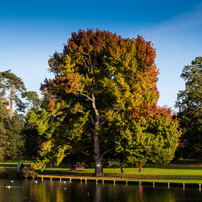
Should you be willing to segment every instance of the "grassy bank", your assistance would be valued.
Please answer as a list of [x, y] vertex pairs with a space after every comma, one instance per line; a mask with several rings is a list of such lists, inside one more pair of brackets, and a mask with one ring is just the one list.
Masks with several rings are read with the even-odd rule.
[[[102, 179], [106, 178], [110, 179], [114, 179], [118, 178], [120, 180], [131, 180], [159, 182], [168, 182], [191, 183], [202, 183], [202, 161], [194, 161], [186, 160], [188, 161], [182, 160], [184, 161], [178, 161], [173, 164], [163, 167], [143, 167], [143, 172], [141, 173], [138, 172], [138, 168], [124, 168], [124, 172], [122, 175], [120, 172], [120, 168], [104, 168], [105, 177], [100, 178]], [[39, 169], [37, 172], [44, 175], [60, 175], [67, 176], [65, 175], [93, 176], [94, 168], [87, 168], [83, 171], [71, 171], [70, 167], [63, 165], [56, 167], [47, 167], [42, 173]], [[17, 165], [18, 161], [10, 161], [8, 162], [0, 162], [0, 168], [7, 167], [15, 169]], [[31, 161], [19, 161], [24, 163], [25, 165], [29, 167]]]
[[[132, 180], [159, 182], [171, 182], [198, 183], [202, 183], [202, 167], [194, 167], [186, 166], [188, 167], [182, 166], [179, 166], [175, 167], [160, 167], [162, 168], [151, 167], [143, 168], [143, 172], [141, 173], [138, 172], [138, 168], [125, 168], [123, 174], [120, 173], [120, 169], [116, 168], [104, 168], [104, 173], [107, 177], [108, 178], [119, 178], [123, 180], [127, 179], [128, 180]], [[70, 169], [60, 168], [48, 168], [43, 172], [38, 172], [39, 174], [52, 175], [74, 175], [85, 176], [89, 174], [89, 176], [92, 176], [94, 172], [94, 169], [89, 168], [84, 171], [71, 171]]]

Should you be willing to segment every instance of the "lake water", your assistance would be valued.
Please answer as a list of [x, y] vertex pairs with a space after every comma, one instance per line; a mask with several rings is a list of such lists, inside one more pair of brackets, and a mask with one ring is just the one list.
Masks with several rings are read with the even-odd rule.
[[[37, 183], [32, 180], [16, 180], [13, 182], [4, 179], [0, 179], [0, 202], [141, 202], [180, 202], [187, 201], [191, 202], [202, 201], [202, 192], [197, 189], [186, 188], [184, 191], [182, 188], [171, 188], [163, 187], [141, 186], [135, 185], [115, 184], [104, 183], [106, 184], [91, 182], [80, 182], [74, 181], [65, 183], [55, 180], [52, 181], [48, 180], [38, 180]], [[3, 184], [11, 185], [11, 188], [4, 188]]]

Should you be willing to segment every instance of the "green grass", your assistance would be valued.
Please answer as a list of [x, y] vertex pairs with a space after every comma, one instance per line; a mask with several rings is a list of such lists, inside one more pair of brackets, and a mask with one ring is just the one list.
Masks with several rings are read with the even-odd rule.
[[35, 159], [34, 161], [32, 160], [17, 160], [15, 161], [11, 160], [13, 161], [8, 161], [0, 162], [0, 167], [16, 167], [17, 169], [17, 164], [20, 163], [22, 163], [26, 166], [30, 166], [31, 161], [32, 162], [35, 162]]
[[[138, 168], [124, 168], [124, 172], [122, 175], [119, 168], [104, 168], [104, 173], [109, 175], [108, 179], [112, 179], [119, 178], [119, 180], [123, 180], [127, 179], [128, 180], [160, 182], [193, 183], [202, 183], [202, 166], [199, 164], [202, 164], [202, 161], [186, 160], [178, 161], [174, 162], [179, 165], [171, 165], [163, 167], [143, 167], [143, 172], [141, 173], [138, 172]], [[62, 165], [57, 167], [47, 167], [42, 173], [39, 169], [37, 173], [44, 175], [93, 175], [94, 171], [94, 168], [87, 168], [83, 171], [71, 171], [69, 166]], [[34, 161], [9, 161], [7, 162], [0, 162], [0, 168], [7, 167], [11, 167], [16, 168], [18, 162], [23, 162], [26, 166], [30, 166], [30, 162]], [[110, 174], [118, 174], [114, 177], [110, 177]], [[105, 177], [100, 178], [105, 180]]]
[[[124, 168], [124, 173], [122, 174], [120, 173], [120, 169], [118, 168], [104, 168], [104, 173], [107, 174], [119, 174], [119, 175], [115, 177], [109, 179], [119, 178], [123, 180], [127, 179], [128, 180], [136, 180], [140, 181], [157, 182], [161, 182], [190, 183], [202, 183], [202, 167], [194, 167], [176, 166], [174, 167], [150, 167], [144, 168], [143, 166], [143, 172], [141, 173], [138, 172], [138, 168]], [[43, 173], [39, 171], [39, 174], [54, 175], [61, 175], [80, 174], [78, 175], [87, 174], [91, 174], [95, 173], [93, 168], [88, 168], [83, 171], [72, 171], [68, 168], [69, 169], [61, 168], [46, 168]], [[129, 179], [127, 175], [133, 175]], [[103, 176], [102, 179], [104, 179]]]

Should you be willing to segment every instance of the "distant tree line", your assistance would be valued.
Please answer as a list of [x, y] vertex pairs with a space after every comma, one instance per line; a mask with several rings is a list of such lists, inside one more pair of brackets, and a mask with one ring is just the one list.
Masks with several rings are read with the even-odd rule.
[[8, 71], [0, 72], [0, 161], [11, 160], [26, 158], [36, 158], [37, 154], [40, 144], [40, 139], [37, 131], [32, 125], [28, 123], [27, 118], [27, 112], [32, 109], [40, 107], [41, 100], [38, 97], [37, 93], [33, 91], [27, 91], [23, 82], [21, 78], [17, 77], [17, 76], [9, 70]]

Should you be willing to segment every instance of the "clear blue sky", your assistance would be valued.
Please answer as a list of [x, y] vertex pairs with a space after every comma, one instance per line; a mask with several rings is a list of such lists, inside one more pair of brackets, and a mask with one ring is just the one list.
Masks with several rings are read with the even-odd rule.
[[141, 34], [147, 41], [151, 41], [157, 53], [156, 63], [160, 71], [158, 86], [160, 97], [158, 104], [162, 106], [166, 105], [173, 108], [176, 100], [178, 91], [184, 89], [184, 82], [180, 77], [183, 67], [190, 64], [195, 58], [202, 55], [202, 0], [174, 0], [166, 1], [158, 0], [154, 1], [144, 0], [139, 1], [119, 0], [88, 1], [80, 0], [75, 1], [63, 0], [54, 1], [36, 0], [11, 0], [0, 0], [0, 71], [4, 71], [10, 69], [19, 77], [21, 77], [29, 91], [36, 91], [40, 94], [39, 89], [45, 78], [53, 78], [52, 74], [48, 72], [48, 59], [52, 56], [55, 51], [62, 52], [63, 46], [71, 36], [71, 33], [80, 29], [95, 28], [102, 30], [108, 30], [125, 38], [135, 38]]

